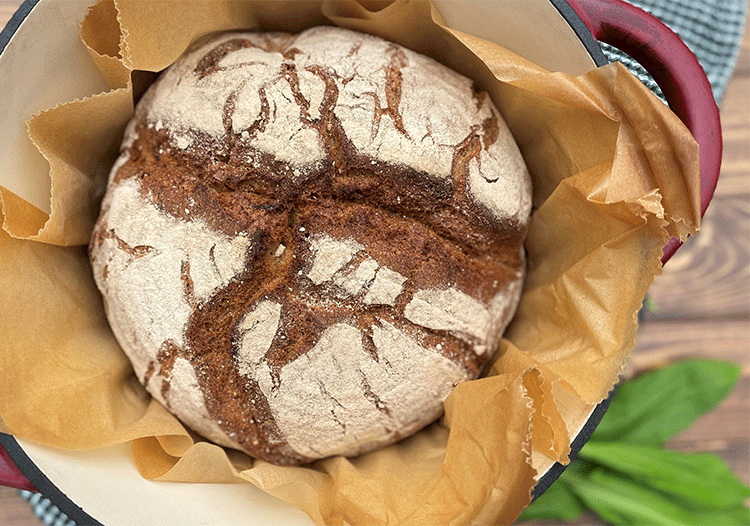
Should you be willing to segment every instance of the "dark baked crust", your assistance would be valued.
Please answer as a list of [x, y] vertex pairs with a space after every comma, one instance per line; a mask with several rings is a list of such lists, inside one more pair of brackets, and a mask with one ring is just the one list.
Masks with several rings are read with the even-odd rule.
[[[309, 116], [309, 103], [295, 87], [298, 78], [294, 63], [288, 60], [282, 69], [300, 110], [301, 123], [317, 132], [327, 157], [298, 171], [251, 145], [231, 126], [234, 103], [231, 96], [224, 104], [225, 135], [218, 138], [198, 130], [187, 130], [192, 145], [180, 150], [168, 126], [158, 130], [145, 111], [139, 111], [133, 124], [134, 140], [124, 152], [128, 159], [114, 175], [109, 192], [127, 180], [138, 182], [142, 197], [171, 217], [183, 222], [201, 221], [227, 236], [247, 235], [251, 239], [245, 269], [204, 302], [195, 299], [189, 260], [182, 263], [184, 297], [192, 309], [181, 346], [166, 340], [142, 379], [147, 386], [154, 373], [164, 378], [160, 394], [169, 405], [169, 374], [177, 356], [191, 362], [209, 414], [233, 441], [254, 456], [276, 463], [298, 463], [312, 460], [289, 446], [258, 383], [238, 371], [237, 358], [242, 339], [240, 324], [244, 315], [262, 300], [272, 300], [283, 305], [283, 320], [264, 359], [278, 383], [281, 369], [312, 349], [325, 329], [343, 321], [361, 330], [364, 348], [376, 362], [380, 359], [371, 334], [373, 326], [384, 320], [461, 366], [469, 379], [477, 376], [493, 355], [494, 349], [477, 354], [473, 338], [422, 326], [407, 320], [402, 313], [417, 291], [453, 287], [487, 305], [520, 277], [524, 265], [522, 247], [527, 224], [514, 218], [498, 218], [469, 194], [468, 164], [497, 139], [499, 117], [495, 111], [454, 147], [450, 179], [443, 180], [409, 167], [380, 161], [357, 151], [334, 113], [338, 87], [325, 67], [307, 68], [325, 82], [326, 90], [316, 118]], [[362, 303], [366, 290], [350, 296], [330, 281], [315, 285], [307, 276], [311, 262], [296, 255], [310, 253], [314, 233], [324, 233], [336, 239], [354, 239], [365, 248], [346, 264], [342, 272], [356, 268], [367, 256], [408, 279], [393, 305]], [[232, 51], [258, 44], [238, 37], [209, 50], [193, 72], [203, 78], [217, 71], [220, 59]], [[398, 127], [402, 56], [396, 53], [390, 63], [384, 110]], [[91, 250], [94, 261], [105, 240], [115, 235], [116, 226], [108, 224], [106, 204], [92, 239]], [[389, 412], [389, 408], [364, 381], [363, 388], [376, 411]], [[270, 118], [267, 110], [249, 129], [250, 134], [264, 128], [263, 118]], [[129, 250], [147, 253], [150, 248], [118, 242]], [[484, 104], [484, 94], [473, 92], [477, 105]], [[285, 57], [296, 54], [294, 49], [281, 47]]]

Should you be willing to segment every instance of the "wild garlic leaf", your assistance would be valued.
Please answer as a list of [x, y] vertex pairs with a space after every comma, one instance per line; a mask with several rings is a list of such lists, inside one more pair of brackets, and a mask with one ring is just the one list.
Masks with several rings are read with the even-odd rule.
[[566, 483], [559, 479], [528, 507], [524, 510], [517, 521], [541, 520], [548, 519], [568, 522], [576, 520], [583, 513], [585, 509], [581, 502], [577, 498]]
[[572, 477], [572, 489], [588, 508], [605, 521], [617, 525], [684, 526], [705, 526], [697, 522], [694, 515], [675, 504], [666, 496], [627, 479], [616, 473], [600, 469], [592, 472], [587, 479], [576, 475]]
[[612, 441], [651, 444], [661, 444], [685, 429], [702, 415], [713, 408], [733, 390], [740, 373], [740, 368], [735, 364], [725, 362], [701, 359], [695, 359], [676, 363], [660, 370], [645, 373], [620, 385], [604, 417], [590, 439], [601, 442]]
[[665, 450], [657, 446], [623, 443], [601, 443], [589, 441], [579, 453], [579, 457], [599, 464], [629, 476], [646, 486], [654, 488], [679, 499], [685, 507], [697, 509], [714, 508], [727, 508], [744, 502], [750, 495], [750, 489], [743, 484], [721, 458], [713, 454], [699, 453], [687, 453]]
[[[662, 370], [644, 374], [623, 384], [594, 435], [579, 455], [580, 459], [568, 468], [547, 492], [573, 493], [572, 498], [613, 525], [734, 526], [750, 523], [750, 511], [743, 505], [750, 492], [719, 457], [711, 454], [686, 454], [660, 449], [664, 442], [690, 425], [700, 416], [714, 407], [732, 391], [739, 376], [739, 367], [733, 364], [708, 360], [692, 360], [670, 366]], [[524, 518], [574, 520], [580, 513], [569, 519], [554, 514], [554, 508], [548, 514]], [[560, 497], [570, 502], [571, 494]]]
[[717, 510], [708, 510], [695, 512], [695, 519], [698, 524], [716, 526], [741, 526], [750, 524], [750, 509], [740, 504], [727, 509]]

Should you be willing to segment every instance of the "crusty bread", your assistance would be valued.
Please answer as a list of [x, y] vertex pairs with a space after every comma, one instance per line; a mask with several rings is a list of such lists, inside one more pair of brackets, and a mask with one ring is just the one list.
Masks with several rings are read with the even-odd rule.
[[530, 179], [513, 137], [487, 95], [476, 90], [472, 82], [426, 57], [377, 38], [337, 28], [318, 27], [297, 35], [237, 33], [221, 35], [191, 49], [158, 79], [140, 101], [115, 164], [90, 245], [91, 260], [112, 329], [145, 387], [185, 424], [215, 442], [275, 463], [294, 464], [334, 455], [357, 455], [409, 435], [438, 418], [444, 400], [458, 382], [477, 377], [491, 358], [519, 300], [524, 270], [523, 242], [531, 209]]

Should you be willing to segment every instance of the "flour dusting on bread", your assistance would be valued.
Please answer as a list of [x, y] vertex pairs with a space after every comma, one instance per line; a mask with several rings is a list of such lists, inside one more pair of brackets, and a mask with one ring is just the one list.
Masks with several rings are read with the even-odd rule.
[[194, 46], [158, 79], [140, 100], [113, 170], [90, 246], [91, 263], [114, 332], [146, 388], [187, 425], [217, 443], [275, 463], [295, 464], [335, 455], [357, 455], [415, 433], [441, 415], [443, 402], [457, 383], [475, 378], [488, 366], [520, 298], [525, 266], [523, 244], [531, 209], [531, 181], [513, 137], [490, 99], [468, 80], [428, 58], [378, 38], [333, 27], [319, 27], [294, 35], [278, 33], [227, 33]]

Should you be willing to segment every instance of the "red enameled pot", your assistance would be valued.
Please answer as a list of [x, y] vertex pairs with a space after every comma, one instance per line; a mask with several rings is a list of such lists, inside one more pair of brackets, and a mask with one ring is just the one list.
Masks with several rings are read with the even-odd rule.
[[[719, 111], [706, 76], [695, 57], [676, 34], [654, 17], [622, 0], [539, 0], [542, 21], [546, 20], [552, 34], [543, 35], [540, 41], [558, 38], [551, 23], [558, 19], [565, 28], [564, 39], [576, 41], [568, 45], [582, 47], [585, 58], [570, 62], [571, 73], [581, 73], [581, 68], [601, 66], [607, 63], [598, 41], [605, 42], [625, 52], [641, 64], [657, 82], [674, 113], [684, 122], [699, 144], [701, 175], [701, 212], [705, 213], [718, 181], [722, 150], [722, 143]], [[41, 457], [39, 451], [29, 452], [31, 445], [20, 442], [8, 435], [0, 434], [0, 484], [32, 491], [39, 490], [74, 521], [88, 525], [120, 523], [123, 507], [82, 502], [80, 496], [72, 495], [70, 487], [62, 487], [58, 473], [51, 474], [48, 467], [41, 469], [37, 464]], [[25, 24], [38, 25], [46, 21], [33, 18], [40, 6], [48, 10], [48, 0], [26, 0], [0, 34], [0, 75], [6, 62], [18, 61], [16, 54], [24, 52], [21, 45], [15, 45], [14, 37]], [[589, 415], [572, 444], [573, 453], [577, 452], [588, 439], [605, 412], [609, 401], [605, 400]], [[549, 69], [556, 66], [538, 62], [550, 56], [547, 45], [537, 57], [528, 56], [534, 39], [521, 40], [515, 36], [518, 49], [511, 49]], [[556, 463], [541, 477], [535, 491], [537, 497], [565, 470]], [[264, 501], [263, 495], [253, 494], [253, 498], [260, 499], [271, 510], [258, 519], [260, 524], [283, 508], [285, 521], [290, 518], [290, 511], [276, 502]], [[476, 11], [482, 17], [482, 9], [505, 10], [514, 2], [493, 4], [477, 0]], [[662, 260], [665, 264], [681, 244], [674, 238], [665, 248]], [[451, 26], [451, 8], [436, 0], [436, 5]], [[135, 516], [126, 513], [126, 523], [139, 523]], [[289, 523], [304, 524], [308, 517], [296, 517]], [[72, 460], [84, 462], [88, 470], [92, 459]], [[502, 33], [513, 36], [512, 27]], [[224, 495], [208, 497], [223, 500]], [[193, 518], [198, 511], [190, 510]]]

